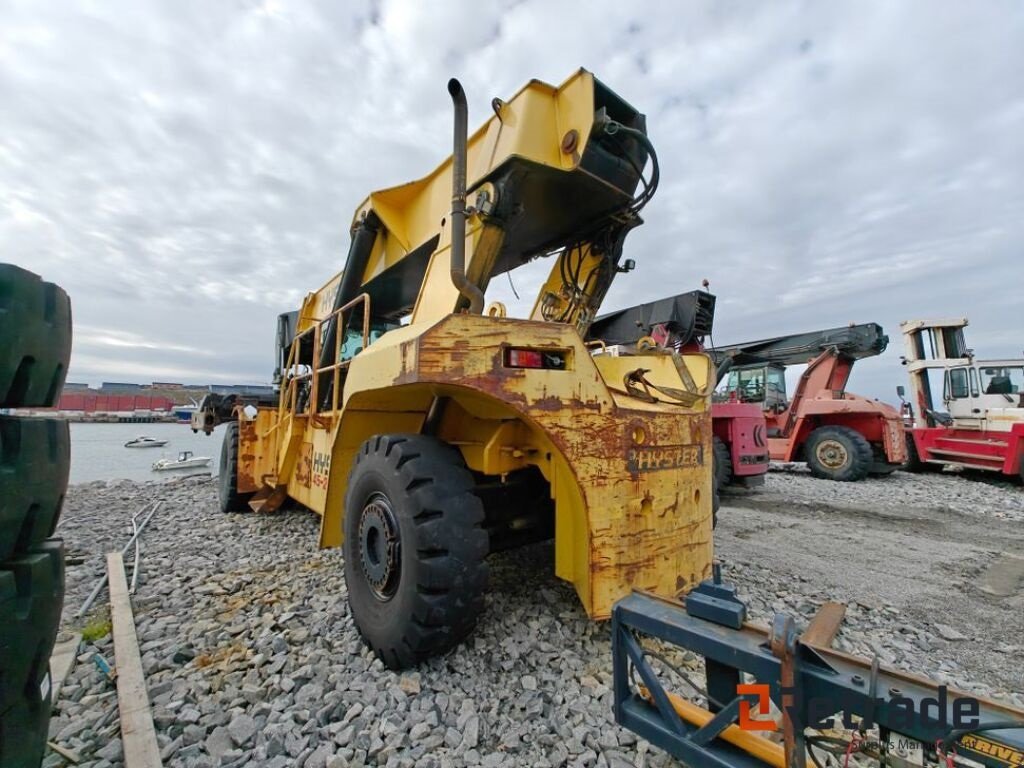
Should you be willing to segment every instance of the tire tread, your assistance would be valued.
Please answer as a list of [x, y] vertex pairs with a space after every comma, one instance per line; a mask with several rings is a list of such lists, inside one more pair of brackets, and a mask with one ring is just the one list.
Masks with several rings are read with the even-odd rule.
[[[348, 489], [353, 489], [356, 477], [364, 471], [392, 473], [406, 493], [402, 499], [392, 499], [399, 516], [405, 513], [415, 532], [416, 571], [412, 591], [412, 613], [402, 625], [400, 635], [383, 641], [368, 637], [358, 622], [359, 605], [351, 605], [358, 631], [380, 659], [391, 669], [405, 668], [451, 649], [472, 631], [483, 608], [488, 572], [485, 560], [489, 552], [487, 534], [481, 527], [484, 517], [482, 501], [473, 493], [474, 481], [458, 450], [428, 435], [375, 435], [364, 442], [350, 473]], [[346, 540], [346, 578], [359, 578], [354, 549]], [[346, 511], [355, 509], [359, 502], [347, 494]], [[353, 600], [353, 587], [349, 586], [349, 600]]]
[[[842, 482], [857, 482], [867, 477], [873, 462], [873, 451], [871, 445], [863, 434], [849, 427], [838, 425], [829, 425], [816, 428], [808, 437], [805, 448], [808, 467], [814, 477]], [[814, 449], [817, 441], [829, 438], [844, 441], [852, 450], [852, 461], [849, 469], [839, 474], [826, 470], [818, 465], [814, 457]]]
[[66, 292], [55, 284], [43, 281], [38, 275], [11, 264], [0, 264], [0, 407], [51, 407], [57, 404], [66, 375], [71, 349], [71, 304]]
[[239, 445], [239, 426], [238, 421], [226, 423], [224, 437], [222, 445], [218, 482], [218, 494], [220, 510], [225, 513], [249, 511], [248, 503], [254, 494], [250, 492], [239, 492], [237, 488]]
[[52, 535], [59, 521], [68, 482], [70, 459], [70, 435], [67, 421], [59, 419], [46, 419], [12, 416], [0, 416], [0, 562], [38, 545]]

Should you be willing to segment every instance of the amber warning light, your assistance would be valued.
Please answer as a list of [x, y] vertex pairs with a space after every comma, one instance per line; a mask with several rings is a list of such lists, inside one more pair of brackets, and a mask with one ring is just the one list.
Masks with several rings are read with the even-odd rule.
[[566, 370], [566, 352], [559, 350], [542, 350], [518, 348], [507, 348], [505, 358], [505, 366], [509, 368], [517, 368]]

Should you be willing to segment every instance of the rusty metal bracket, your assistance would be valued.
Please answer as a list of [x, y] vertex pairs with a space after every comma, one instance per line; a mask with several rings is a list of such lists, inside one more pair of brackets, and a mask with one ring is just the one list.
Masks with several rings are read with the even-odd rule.
[[775, 615], [770, 636], [770, 647], [773, 654], [780, 662], [781, 707], [784, 743], [787, 768], [806, 768], [806, 748], [804, 734], [804, 724], [797, 713], [802, 712], [801, 691], [797, 684], [797, 668], [798, 662], [796, 650], [797, 636], [792, 616], [780, 613]]
[[656, 392], [669, 400], [687, 407], [691, 406], [702, 397], [699, 393], [686, 391], [657, 385], [647, 379], [645, 374], [649, 373], [650, 369], [639, 368], [627, 373], [624, 377], [624, 386], [628, 395], [652, 403], [664, 401], [652, 393]]
[[[820, 728], [822, 722], [839, 722], [844, 730], [877, 728], [883, 741], [892, 733], [922, 744], [927, 765], [940, 765], [951, 750], [987, 768], [1009, 768], [1024, 751], [1024, 712], [1001, 703], [952, 689], [921, 677], [880, 666], [877, 658], [868, 661], [824, 646], [809, 646], [797, 634], [792, 616], [777, 616], [771, 632], [748, 623], [737, 629], [697, 616], [673, 603], [636, 593], [619, 600], [612, 612], [612, 643], [615, 720], [695, 768], [803, 768], [808, 757], [804, 729]], [[728, 673], [749, 675], [767, 694], [783, 714], [784, 751], [738, 726], [718, 728], [739, 713], [740, 690], [712, 692], [709, 678], [708, 695], [720, 704], [717, 715], [710, 700], [707, 709], [665, 690], [640, 638], [648, 638], [699, 654], [721, 680]], [[957, 726], [956, 705], [948, 712], [942, 702], [970, 701], [976, 725]]]

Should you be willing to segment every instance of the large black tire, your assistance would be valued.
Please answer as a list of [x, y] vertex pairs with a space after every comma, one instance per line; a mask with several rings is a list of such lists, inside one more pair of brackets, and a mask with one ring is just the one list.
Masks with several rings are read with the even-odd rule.
[[862, 434], [850, 428], [841, 426], [824, 426], [816, 429], [809, 436], [805, 445], [805, 456], [812, 475], [819, 478], [847, 482], [863, 480], [869, 473], [873, 459], [873, 455], [871, 445]]
[[879, 478], [887, 477], [891, 475], [896, 471], [903, 468], [905, 464], [899, 463], [889, 463], [884, 444], [880, 443], [872, 443], [873, 460], [869, 472], [871, 476]]
[[50, 407], [57, 403], [66, 376], [72, 340], [70, 301], [65, 291], [52, 283], [44, 282], [38, 275], [10, 264], [0, 264], [0, 407]]
[[225, 425], [225, 432], [221, 449], [218, 479], [218, 488], [219, 508], [223, 512], [251, 511], [248, 503], [254, 494], [249, 492], [243, 493], [237, 490], [239, 447], [239, 426], [237, 422], [230, 422]]
[[717, 436], [713, 436], [713, 464], [714, 478], [716, 491], [720, 492], [723, 488], [731, 483], [733, 476], [733, 470], [731, 454], [729, 446]]
[[349, 476], [344, 515], [344, 568], [352, 617], [361, 635], [381, 660], [393, 670], [408, 667], [454, 647], [472, 631], [483, 610], [487, 576], [488, 535], [481, 527], [484, 517], [483, 502], [473, 493], [474, 481], [458, 450], [432, 437], [420, 435], [383, 435], [370, 438], [360, 447]]
[[712, 518], [713, 524], [713, 529], [717, 529], [717, 518], [721, 503], [721, 490], [732, 481], [733, 471], [731, 452], [728, 445], [717, 436], [713, 436], [713, 514]]
[[61, 539], [49, 539], [25, 553], [0, 564], [0, 766], [38, 766], [42, 759], [47, 736], [52, 697], [49, 663], [61, 615], [64, 595], [64, 548]]
[[70, 457], [70, 441], [68, 424], [65, 420], [6, 416], [0, 416], [0, 561], [27, 550], [52, 535], [60, 515], [68, 480]]

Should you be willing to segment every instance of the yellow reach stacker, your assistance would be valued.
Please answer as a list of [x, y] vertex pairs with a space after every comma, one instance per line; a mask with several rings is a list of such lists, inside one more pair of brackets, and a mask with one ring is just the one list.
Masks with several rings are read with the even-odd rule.
[[[613, 279], [634, 265], [622, 257], [623, 243], [658, 186], [658, 163], [641, 114], [583, 69], [556, 87], [533, 80], [507, 101], [493, 99], [491, 118], [468, 138], [466, 98], [457, 80], [448, 83], [455, 110], [454, 153], [424, 179], [372, 193], [356, 210], [346, 267], [279, 322], [279, 401], [249, 405], [236, 398], [208, 398], [193, 423], [208, 433], [220, 421], [229, 421], [221, 472], [223, 509], [273, 510], [288, 497], [321, 514], [320, 545], [343, 546], [351, 612], [362, 635], [387, 665], [401, 668], [448, 649], [469, 634], [482, 610], [489, 552], [554, 536], [556, 575], [572, 583], [590, 616], [608, 619], [614, 603], [637, 586], [665, 596], [680, 596], [711, 574], [712, 512], [710, 394], [714, 374], [708, 356], [652, 349], [629, 355], [602, 354], [602, 343], [583, 340]], [[491, 278], [544, 257], [552, 266], [527, 319], [509, 318], [500, 303], [485, 307], [484, 295]]]

